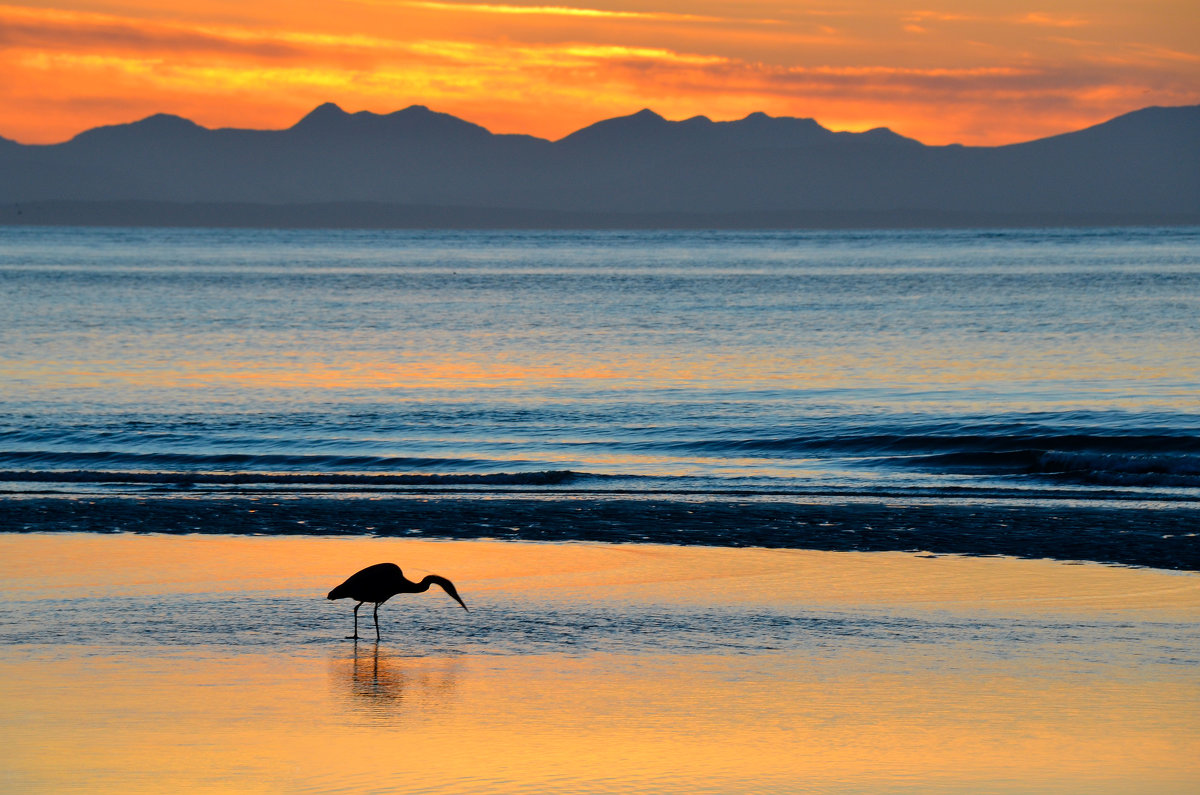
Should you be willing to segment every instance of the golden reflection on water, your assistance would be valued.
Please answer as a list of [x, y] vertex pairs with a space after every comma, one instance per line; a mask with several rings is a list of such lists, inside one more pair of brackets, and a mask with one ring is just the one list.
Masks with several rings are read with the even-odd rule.
[[924, 389], [932, 385], [945, 388], [1100, 382], [1195, 382], [1196, 364], [1170, 355], [1166, 364], [1147, 364], [1143, 361], [1076, 360], [1069, 351], [1044, 351], [1037, 357], [1012, 358], [1008, 349], [963, 351], [961, 356], [945, 357], [934, 351], [907, 352], [902, 356], [887, 348], [858, 350], [839, 349], [820, 356], [774, 351], [764, 353], [699, 351], [689, 354], [658, 355], [640, 349], [603, 357], [592, 350], [586, 355], [555, 350], [554, 359], [523, 349], [482, 357], [468, 348], [454, 356], [417, 354], [400, 362], [394, 353], [382, 358], [377, 350], [338, 350], [335, 359], [304, 351], [249, 352], [241, 358], [183, 359], [166, 358], [60, 361], [51, 366], [37, 360], [3, 364], [0, 375], [43, 388], [109, 387], [120, 384], [138, 388], [186, 388], [206, 387], [297, 390], [432, 389], [468, 390], [508, 385], [535, 386], [590, 383], [595, 388], [666, 386], [821, 389], [877, 388], [882, 385]]
[[339, 702], [343, 710], [359, 716], [382, 722], [398, 722], [414, 715], [425, 717], [453, 703], [459, 670], [459, 663], [453, 658], [400, 657], [374, 642], [353, 642], [351, 654], [345, 656], [339, 651], [330, 658], [330, 669], [334, 690], [341, 696]]
[[[450, 576], [467, 594], [507, 594], [535, 600], [557, 598], [601, 601], [628, 598], [657, 603], [780, 603], [855, 609], [876, 609], [916, 604], [929, 609], [968, 609], [1030, 615], [1117, 612], [1136, 620], [1159, 621], [1200, 619], [1200, 577], [1194, 574], [1037, 560], [945, 556], [921, 557], [902, 552], [870, 553], [662, 546], [649, 544], [519, 543], [504, 541], [445, 541], [384, 537], [193, 536], [65, 533], [61, 534], [0, 534], [0, 578], [6, 598], [96, 597], [115, 594], [150, 596], [200, 592], [295, 593], [316, 599], [321, 608], [350, 616], [349, 602], [323, 603], [325, 592], [365, 565], [390, 559], [400, 563], [408, 574], [437, 573]], [[404, 597], [381, 608], [381, 617]]]
[[26, 670], [5, 664], [6, 683], [19, 673], [24, 697], [5, 684], [5, 702], [17, 715], [34, 714], [4, 747], [11, 791], [261, 791], [628, 792], [894, 791], [909, 784], [919, 791], [1110, 792], [1189, 793], [1199, 773], [1194, 716], [1195, 688], [1165, 694], [1151, 683], [1117, 687], [1097, 681], [1045, 690], [1027, 675], [1001, 670], [955, 671], [921, 680], [897, 671], [884, 673], [783, 656], [749, 660], [722, 657], [626, 659], [608, 656], [389, 660], [360, 655], [356, 663], [334, 654], [332, 688], [322, 687], [321, 659], [179, 659], [164, 667], [150, 660], [101, 658], [81, 667], [51, 661]]
[[[26, 639], [0, 649], [0, 789], [16, 792], [312, 792], [597, 793], [920, 792], [1191, 793], [1200, 779], [1200, 684], [1194, 665], [1143, 659], [1121, 638], [1167, 622], [1200, 619], [1200, 576], [1006, 559], [920, 558], [910, 555], [557, 544], [346, 539], [46, 535], [0, 537], [0, 584], [17, 617], [53, 599], [97, 600], [126, 594], [153, 599], [164, 623], [136, 644]], [[390, 559], [452, 575], [471, 607], [470, 622], [496, 621], [504, 604], [536, 612], [554, 605], [606, 606], [619, 615], [636, 616], [677, 607], [725, 621], [728, 608], [800, 610], [818, 616], [1019, 616], [1048, 627], [1049, 645], [1012, 657], [956, 639], [953, 651], [910, 640], [865, 644], [853, 635], [828, 636], [775, 651], [704, 650], [682, 653], [669, 647], [647, 651], [429, 652], [428, 642], [405, 616], [424, 608], [437, 621], [439, 603], [388, 602], [384, 643], [341, 641], [348, 604], [323, 602], [323, 592], [360, 564]], [[302, 599], [307, 614], [330, 616], [313, 637], [282, 635], [258, 644], [208, 634], [195, 643], [170, 643], [163, 630], [188, 595], [223, 598], [231, 614], [244, 599]], [[1078, 654], [1059, 651], [1057, 640], [1101, 621], [1114, 628]]]

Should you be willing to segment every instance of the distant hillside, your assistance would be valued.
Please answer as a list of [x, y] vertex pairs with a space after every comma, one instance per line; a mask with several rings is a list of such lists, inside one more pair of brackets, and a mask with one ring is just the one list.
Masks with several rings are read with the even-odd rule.
[[0, 138], [0, 223], [386, 227], [776, 227], [1151, 224], [1200, 223], [1200, 106], [1144, 109], [1078, 132], [1004, 147], [927, 146], [882, 128], [862, 133], [833, 133], [811, 119], [773, 118], [758, 112], [738, 121], [714, 122], [702, 116], [673, 123], [648, 110], [594, 124], [555, 142], [529, 136], [493, 134], [481, 126], [416, 105], [390, 114], [350, 113], [324, 103], [286, 130], [207, 129], [180, 117], [158, 114], [134, 123], [97, 128], [55, 145], [23, 145]]

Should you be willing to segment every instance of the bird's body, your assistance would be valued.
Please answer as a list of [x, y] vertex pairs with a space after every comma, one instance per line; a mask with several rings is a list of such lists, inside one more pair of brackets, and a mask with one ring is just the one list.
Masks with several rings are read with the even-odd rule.
[[355, 629], [352, 638], [357, 639], [357, 611], [365, 602], [375, 604], [374, 616], [377, 639], [379, 641], [378, 606], [397, 594], [426, 592], [433, 584], [438, 585], [466, 610], [466, 605], [459, 596], [455, 587], [448, 579], [435, 575], [428, 575], [419, 582], [409, 581], [395, 563], [380, 563], [360, 570], [327, 594], [329, 600], [351, 598], [358, 602], [354, 609]]

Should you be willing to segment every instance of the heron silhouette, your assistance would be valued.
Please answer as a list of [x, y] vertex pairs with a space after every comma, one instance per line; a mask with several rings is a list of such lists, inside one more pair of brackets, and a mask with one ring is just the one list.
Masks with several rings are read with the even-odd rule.
[[367, 602], [374, 603], [374, 618], [377, 642], [379, 641], [378, 606], [400, 593], [421, 593], [427, 591], [432, 584], [439, 585], [445, 592], [462, 606], [464, 610], [468, 610], [451, 581], [438, 575], [427, 575], [419, 582], [409, 581], [395, 563], [381, 563], [361, 569], [327, 594], [330, 601], [348, 597], [359, 602], [354, 608], [354, 634], [347, 639], [359, 639], [357, 628], [357, 614], [360, 607]]

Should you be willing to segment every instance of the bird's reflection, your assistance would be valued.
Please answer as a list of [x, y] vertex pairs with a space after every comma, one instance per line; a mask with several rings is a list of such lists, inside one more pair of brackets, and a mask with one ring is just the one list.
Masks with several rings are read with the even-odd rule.
[[355, 653], [352, 659], [351, 680], [351, 692], [357, 698], [386, 702], [387, 701], [401, 702], [404, 697], [406, 677], [403, 669], [385, 655], [381, 655], [378, 644], [371, 644], [369, 654], [361, 654], [357, 642], [354, 648]]
[[456, 664], [452, 660], [408, 657], [397, 657], [381, 650], [379, 644], [355, 642], [352, 655], [340, 654], [333, 659], [335, 673], [344, 694], [347, 706], [351, 711], [380, 718], [400, 718], [409, 707], [424, 713], [444, 705], [453, 697], [457, 676]]

